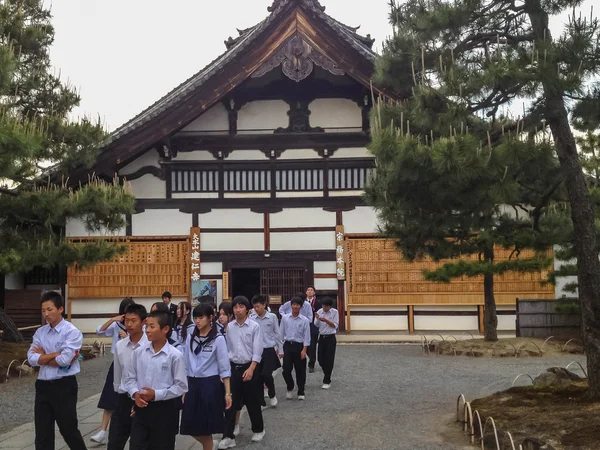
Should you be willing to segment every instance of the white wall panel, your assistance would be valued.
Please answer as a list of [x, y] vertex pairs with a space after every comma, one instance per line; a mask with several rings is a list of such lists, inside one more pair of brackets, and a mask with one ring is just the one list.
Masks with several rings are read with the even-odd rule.
[[218, 275], [222, 274], [223, 270], [223, 264], [220, 262], [201, 262], [200, 267], [200, 274], [203, 275]]
[[264, 215], [261, 213], [255, 213], [248, 209], [213, 209], [211, 212], [199, 215], [199, 228], [264, 228]]
[[157, 151], [152, 148], [145, 153], [120, 170], [119, 171], [119, 175], [123, 176], [124, 175], [131, 174], [142, 168], [147, 166], [160, 167], [159, 162], [159, 157]]
[[353, 101], [346, 99], [317, 99], [310, 103], [309, 110], [311, 111], [310, 120], [311, 127], [336, 128], [342, 128], [349, 127], [362, 128], [362, 115], [361, 108]]
[[343, 212], [343, 224], [345, 233], [374, 233], [378, 232], [377, 223], [377, 217], [375, 211], [372, 207], [358, 207], [351, 211]]
[[403, 331], [408, 330], [408, 319], [406, 315], [393, 315], [393, 311], [388, 314], [390, 315], [380, 316], [363, 316], [353, 315], [351, 311], [350, 320], [351, 328], [352, 332], [361, 331]]
[[149, 199], [166, 198], [166, 181], [160, 179], [151, 174], [147, 174], [135, 180], [129, 182], [131, 186], [134, 196], [138, 199]]
[[202, 251], [249, 251], [264, 251], [264, 233], [204, 233], [200, 232], [201, 240], [200, 247]]
[[212, 154], [212, 153], [207, 150], [194, 150], [196, 151], [184, 152], [179, 152], [174, 160], [177, 161], [216, 161], [216, 158]]
[[341, 148], [336, 151], [331, 157], [331, 159], [342, 158], [365, 158], [367, 157], [372, 158], [374, 154], [371, 154], [367, 148], [363, 147], [357, 148]]
[[276, 232], [270, 234], [270, 246], [272, 251], [291, 250], [333, 250], [335, 247], [335, 231], [329, 232], [302, 232], [298, 233], [290, 232]]
[[335, 278], [315, 278], [314, 281], [314, 286], [317, 292], [325, 290], [337, 290], [338, 286], [338, 280]]
[[314, 273], [317, 274], [332, 274], [336, 273], [336, 262], [334, 261], [315, 261], [314, 264]]
[[208, 110], [184, 128], [183, 131], [222, 131], [228, 134], [229, 126], [228, 112], [222, 103], [218, 103]]
[[277, 213], [270, 215], [270, 224], [271, 228], [313, 227], [332, 226], [332, 227], [336, 225], [336, 217], [334, 212], [325, 211], [321, 208], [289, 208]]
[[163, 210], [159, 209], [155, 210], [149, 209], [144, 212], [132, 215], [132, 236], [160, 236], [183, 235], [189, 235], [192, 224], [192, 214], [182, 213], [178, 210]]
[[253, 160], [264, 161], [268, 161], [267, 156], [259, 150], [236, 150], [231, 152], [225, 161]]
[[125, 236], [126, 232], [125, 227], [113, 233], [110, 233], [106, 230], [102, 230], [95, 232], [91, 232], [85, 229], [85, 225], [83, 221], [79, 219], [68, 219], [66, 225], [66, 235], [69, 237], [78, 237], [101, 236]]
[[279, 160], [302, 159], [319, 159], [320, 157], [316, 151], [312, 149], [290, 149], [284, 151], [278, 159]]
[[280, 127], [287, 128], [289, 121], [287, 114], [290, 105], [281, 100], [263, 100], [248, 103], [241, 108], [238, 114], [238, 134], [244, 134], [244, 130], [251, 130], [264, 129], [273, 130]]
[[414, 321], [415, 331], [472, 331], [478, 329], [478, 316], [415, 316]]

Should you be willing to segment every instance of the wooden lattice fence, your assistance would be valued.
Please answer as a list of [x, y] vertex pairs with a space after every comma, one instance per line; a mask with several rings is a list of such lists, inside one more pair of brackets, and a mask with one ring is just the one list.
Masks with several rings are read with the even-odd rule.
[[86, 269], [69, 268], [68, 273], [68, 295], [70, 299], [87, 298], [159, 297], [165, 291], [171, 292], [173, 296], [189, 296], [190, 283], [189, 270], [189, 237], [125, 238], [121, 243], [127, 246], [127, 251], [109, 262], [100, 263]]
[[[348, 237], [347, 242], [347, 257], [348, 306], [389, 305], [483, 305], [483, 277], [469, 278], [465, 276], [447, 283], [438, 283], [426, 281], [421, 273], [425, 269], [433, 270], [448, 261], [435, 262], [430, 259], [412, 262], [403, 260], [392, 239], [369, 238], [360, 238]], [[497, 304], [515, 304], [516, 298], [554, 298], [554, 285], [542, 285], [541, 281], [547, 277], [547, 271], [532, 273], [519, 273], [513, 272], [495, 277], [494, 289]], [[498, 261], [508, 259], [511, 251], [496, 247], [495, 254]], [[521, 251], [520, 258], [533, 256], [529, 251]], [[466, 259], [477, 259], [475, 255]]]

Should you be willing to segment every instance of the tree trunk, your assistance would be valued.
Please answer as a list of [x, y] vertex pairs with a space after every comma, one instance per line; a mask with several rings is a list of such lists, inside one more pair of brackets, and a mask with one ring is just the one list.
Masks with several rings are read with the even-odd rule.
[[[561, 167], [565, 176], [565, 183], [571, 207], [571, 214], [576, 238], [575, 243], [579, 295], [582, 314], [582, 327], [584, 343], [587, 359], [587, 369], [589, 380], [589, 397], [600, 400], [600, 264], [596, 248], [595, 220], [593, 207], [577, 150], [576, 143], [569, 122], [568, 113], [565, 106], [563, 92], [557, 90], [557, 84], [543, 77], [542, 83], [546, 108], [546, 119], [552, 133]], [[527, 0], [526, 5], [533, 31], [539, 42], [552, 39], [548, 25], [548, 15], [542, 9], [538, 0]], [[556, 67], [548, 67], [547, 74], [557, 73]]]
[[0, 307], [0, 329], [2, 332], [0, 338], [2, 340], [8, 342], [22, 343], [26, 341], [23, 336], [13, 321], [4, 310]]
[[[494, 281], [493, 274], [484, 274], [484, 339], [487, 341], [498, 341], [497, 332], [497, 327], [498, 323], [494, 293]], [[493, 248], [484, 250], [484, 258], [486, 262], [493, 263], [494, 259], [494, 253]]]

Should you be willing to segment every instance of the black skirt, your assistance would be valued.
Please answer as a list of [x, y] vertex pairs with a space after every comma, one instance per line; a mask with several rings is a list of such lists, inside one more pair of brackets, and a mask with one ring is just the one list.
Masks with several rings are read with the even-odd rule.
[[210, 377], [200, 378], [188, 377], [188, 391], [185, 395], [181, 420], [180, 434], [192, 436], [206, 436], [223, 433], [225, 428], [225, 390], [219, 375]]
[[274, 348], [270, 347], [268, 348], [264, 348], [262, 355], [260, 366], [261, 374], [272, 374], [276, 370], [281, 367], [280, 360]]
[[98, 408], [105, 410], [112, 411], [116, 410], [118, 402], [118, 394], [114, 390], [114, 361], [111, 365], [107, 374], [104, 386], [98, 403]]

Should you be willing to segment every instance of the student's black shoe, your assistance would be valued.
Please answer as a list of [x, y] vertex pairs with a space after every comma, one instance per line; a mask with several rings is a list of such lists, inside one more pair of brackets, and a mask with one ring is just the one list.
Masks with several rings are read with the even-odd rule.
[[313, 367], [309, 367], [309, 373], [313, 373], [315, 372], [315, 368]]

